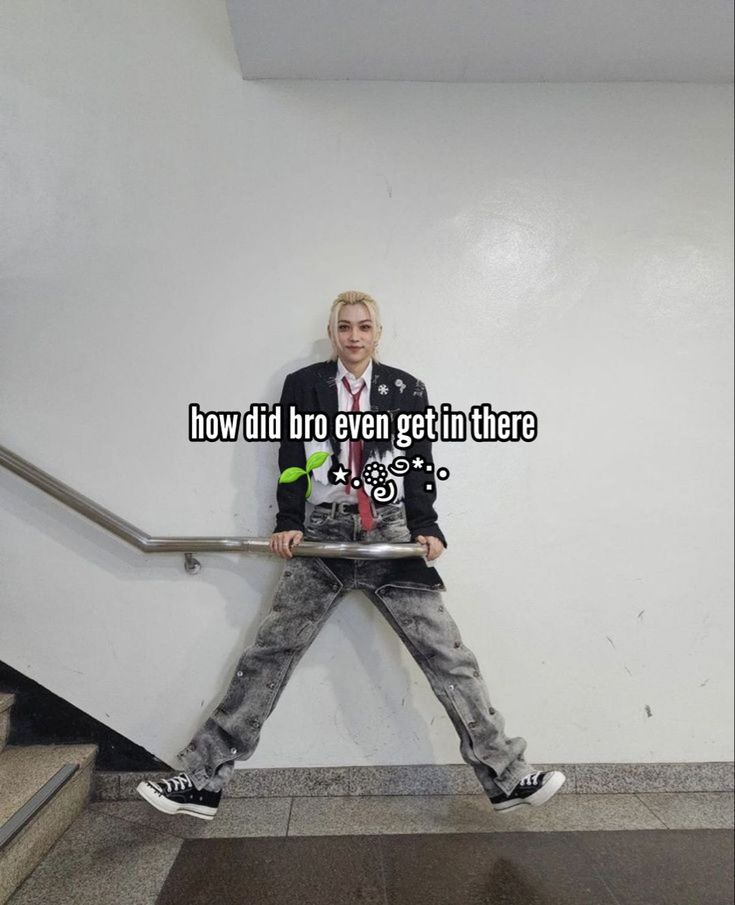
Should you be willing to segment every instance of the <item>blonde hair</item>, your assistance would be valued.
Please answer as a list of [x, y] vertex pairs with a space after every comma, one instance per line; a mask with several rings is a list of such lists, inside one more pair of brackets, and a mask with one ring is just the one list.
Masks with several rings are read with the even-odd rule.
[[[351, 290], [340, 293], [334, 301], [331, 306], [328, 324], [331, 330], [332, 338], [332, 351], [331, 360], [336, 360], [338, 356], [335, 350], [335, 342], [334, 337], [338, 336], [337, 328], [339, 317], [343, 307], [347, 305], [362, 304], [368, 309], [375, 332], [376, 345], [382, 329], [379, 308], [377, 303], [369, 294], [359, 291]], [[376, 349], [372, 357], [374, 361], [379, 361]]]

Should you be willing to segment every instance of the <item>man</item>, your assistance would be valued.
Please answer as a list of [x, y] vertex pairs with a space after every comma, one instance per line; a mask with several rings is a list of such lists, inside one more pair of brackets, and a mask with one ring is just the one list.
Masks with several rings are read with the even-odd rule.
[[[536, 771], [524, 760], [525, 739], [505, 737], [503, 716], [492, 706], [475, 657], [463, 643], [458, 630], [442, 601], [444, 586], [435, 568], [429, 565], [447, 546], [434, 509], [436, 493], [425, 466], [433, 466], [430, 440], [415, 440], [408, 449], [394, 450], [390, 440], [309, 442], [291, 440], [284, 431], [278, 459], [281, 470], [304, 468], [315, 452], [327, 453], [326, 460], [307, 477], [278, 484], [277, 498], [279, 510], [269, 549], [287, 561], [270, 612], [260, 626], [254, 644], [244, 652], [224, 698], [209, 719], [178, 756], [185, 770], [159, 782], [143, 781], [137, 791], [158, 810], [213, 819], [236, 759], [247, 759], [255, 750], [263, 723], [271, 713], [297, 663], [346, 591], [359, 588], [371, 599], [411, 652], [448, 714], [460, 738], [460, 753], [474, 770], [494, 809], [503, 813], [524, 804], [537, 806], [549, 800], [566, 780], [560, 771]], [[328, 327], [334, 358], [288, 375], [280, 401], [284, 414], [293, 405], [300, 412], [422, 412], [429, 403], [423, 383], [406, 372], [379, 363], [376, 352], [382, 328], [377, 303], [366, 293], [351, 291], [340, 294], [332, 305]], [[293, 550], [302, 540], [419, 543], [424, 546], [425, 559], [357, 560], [293, 557]], [[402, 475], [388, 467], [400, 456], [415, 464]], [[310, 480], [312, 512], [305, 526], [305, 498]], [[389, 480], [396, 485], [391, 502], [380, 503], [385, 498]]]

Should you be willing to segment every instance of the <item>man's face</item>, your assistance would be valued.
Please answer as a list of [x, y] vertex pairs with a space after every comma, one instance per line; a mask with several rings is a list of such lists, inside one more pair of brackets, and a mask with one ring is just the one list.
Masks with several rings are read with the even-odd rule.
[[364, 370], [371, 360], [378, 338], [370, 313], [366, 306], [360, 303], [343, 305], [339, 314], [336, 327], [336, 335], [333, 335], [331, 325], [328, 331], [336, 352], [348, 370]]

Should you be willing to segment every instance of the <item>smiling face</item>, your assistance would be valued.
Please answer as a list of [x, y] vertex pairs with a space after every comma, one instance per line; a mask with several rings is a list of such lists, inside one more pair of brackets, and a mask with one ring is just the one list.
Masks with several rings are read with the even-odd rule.
[[362, 374], [372, 359], [379, 336], [380, 331], [373, 322], [371, 313], [363, 303], [345, 303], [339, 310], [328, 326], [328, 333], [335, 353], [350, 372], [357, 376]]

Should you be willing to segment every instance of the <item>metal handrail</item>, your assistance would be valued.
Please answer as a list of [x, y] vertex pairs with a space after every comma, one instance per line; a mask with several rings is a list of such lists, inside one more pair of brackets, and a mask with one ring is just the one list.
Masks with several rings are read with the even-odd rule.
[[[208, 537], [192, 536], [153, 537], [6, 448], [0, 444], [0, 464], [17, 475], [144, 553], [164, 553], [179, 552], [189, 554], [196, 552], [270, 553], [268, 539], [247, 537]], [[295, 556], [356, 559], [398, 559], [422, 557], [426, 551], [419, 543], [376, 543], [303, 541], [292, 550]]]

